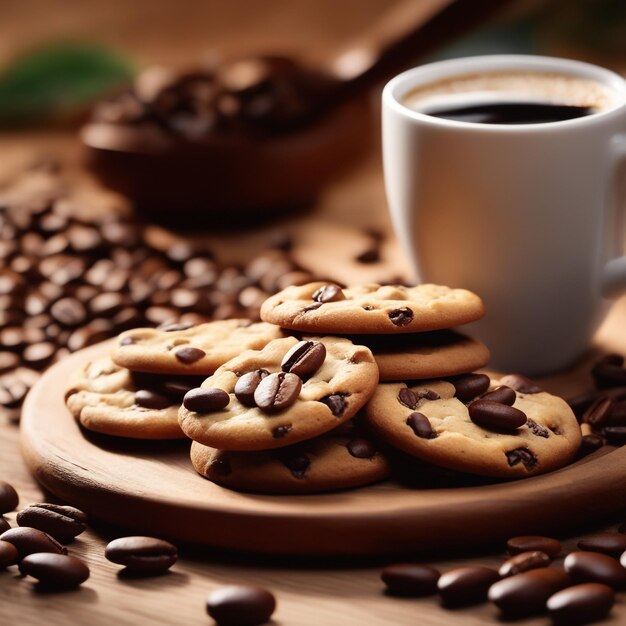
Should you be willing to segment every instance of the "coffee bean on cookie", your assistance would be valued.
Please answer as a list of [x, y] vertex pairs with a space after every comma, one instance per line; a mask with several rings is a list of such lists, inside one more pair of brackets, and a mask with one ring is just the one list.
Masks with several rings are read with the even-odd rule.
[[266, 412], [278, 412], [290, 406], [295, 403], [300, 393], [302, 386], [302, 381], [296, 374], [282, 372], [271, 374], [264, 378], [257, 387], [254, 393], [254, 399], [257, 406]]
[[322, 343], [315, 341], [302, 341], [289, 350], [286, 354], [281, 364], [281, 368], [283, 372], [289, 372], [301, 377], [304, 377], [312, 374], [319, 369], [323, 363], [326, 356], [326, 348]]
[[502, 377], [501, 381], [502, 383], [523, 394], [533, 394], [542, 392], [544, 390], [531, 380], [521, 375], [516, 374], [513, 374]]
[[183, 404], [186, 409], [199, 413], [208, 413], [224, 409], [230, 403], [230, 395], [223, 390], [216, 388], [195, 388], [184, 395]]
[[251, 407], [257, 406], [254, 398], [254, 394], [258, 386], [263, 379], [270, 374], [266, 369], [259, 369], [254, 371], [241, 375], [237, 381], [234, 388], [234, 392], [237, 398], [244, 406]]
[[343, 300], [346, 298], [341, 289], [341, 288], [336, 285], [325, 285], [316, 290], [312, 296], [313, 300], [319, 303], [333, 302]]
[[472, 402], [468, 408], [470, 417], [474, 423], [486, 429], [498, 431], [514, 431], [525, 424], [527, 420], [526, 414], [516, 408], [490, 400], [484, 399], [480, 399]]
[[481, 398], [487, 400], [496, 402], [510, 406], [512, 406], [516, 399], [516, 394], [514, 390], [506, 385], [503, 385], [490, 392], [485, 393]]
[[144, 389], [140, 389], [135, 394], [135, 403], [141, 407], [153, 409], [163, 409], [173, 405], [172, 399], [152, 391]]
[[176, 350], [174, 354], [179, 361], [184, 364], [191, 364], [203, 358], [206, 353], [202, 350], [192, 347], [183, 347]]
[[486, 392], [489, 387], [490, 383], [489, 377], [483, 374], [470, 374], [465, 376], [461, 376], [453, 379], [451, 381], [455, 388], [456, 392], [456, 397], [463, 402], [466, 402]]
[[407, 423], [418, 437], [429, 439], [437, 438], [437, 434], [433, 431], [431, 423], [426, 416], [418, 412], [412, 412], [407, 419]]

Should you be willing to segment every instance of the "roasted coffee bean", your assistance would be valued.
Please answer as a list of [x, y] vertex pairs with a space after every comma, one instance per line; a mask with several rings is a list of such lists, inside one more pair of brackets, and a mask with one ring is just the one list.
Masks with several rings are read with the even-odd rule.
[[428, 418], [424, 415], [418, 412], [413, 412], [408, 417], [406, 421], [407, 424], [419, 438], [432, 439], [437, 437], [436, 433], [432, 428], [432, 426]]
[[166, 380], [161, 383], [161, 388], [164, 393], [174, 398], [182, 400], [187, 393], [201, 384], [202, 380], [189, 376], [184, 379], [174, 380]]
[[549, 598], [547, 602], [547, 608], [554, 624], [561, 626], [580, 626], [602, 620], [606, 617], [614, 605], [615, 593], [611, 587], [600, 583], [585, 583], [566, 588], [558, 592]]
[[622, 589], [626, 588], [626, 569], [615, 559], [605, 554], [597, 552], [580, 551], [571, 553], [565, 558], [564, 566], [574, 583], [579, 583], [596, 582], [606, 584], [615, 589]]
[[480, 566], [465, 566], [450, 570], [441, 575], [438, 581], [438, 588], [443, 604], [450, 607], [465, 606], [486, 602], [488, 589], [495, 581], [499, 580], [499, 573], [491, 568]]
[[455, 396], [462, 402], [467, 402], [481, 395], [487, 391], [490, 385], [490, 381], [489, 377], [483, 374], [468, 374], [470, 375], [461, 376], [451, 379], [451, 382], [455, 388]]
[[521, 463], [529, 471], [533, 469], [537, 465], [538, 459], [528, 448], [521, 447], [505, 452], [509, 466], [513, 467]]
[[29, 345], [24, 350], [22, 354], [22, 358], [25, 364], [31, 367], [38, 369], [46, 367], [51, 361], [56, 351], [56, 347], [53, 343], [47, 342], [41, 342]]
[[488, 430], [501, 431], [514, 431], [524, 425], [527, 421], [527, 417], [525, 413], [511, 406], [485, 399], [474, 400], [469, 406], [468, 409], [471, 420], [479, 426]]
[[569, 576], [562, 570], [550, 568], [542, 568], [528, 571], [506, 578], [494, 583], [490, 588], [488, 594], [489, 600], [496, 604], [505, 618], [516, 619], [546, 612], [546, 603], [549, 597], [570, 584]]
[[437, 569], [426, 565], [407, 563], [387, 566], [381, 573], [381, 578], [386, 587], [387, 594], [396, 596], [409, 597], [417, 597], [428, 596], [436, 594], [438, 590], [437, 584], [441, 574]]
[[531, 380], [519, 374], [506, 375], [502, 380], [503, 383], [520, 393], [525, 394], [535, 394], [543, 391], [544, 390]]
[[3, 374], [16, 368], [19, 364], [20, 360], [18, 356], [12, 352], [0, 351], [0, 374]]
[[281, 363], [281, 368], [283, 372], [290, 372], [302, 378], [311, 375], [316, 372], [323, 363], [326, 356], [326, 349], [323, 343], [308, 340], [310, 341], [302, 341], [292, 347], [285, 355]]
[[608, 426], [602, 429], [602, 434], [609, 444], [619, 446], [626, 444], [626, 426]]
[[204, 388], [200, 387], [191, 390], [184, 395], [183, 404], [187, 410], [200, 413], [208, 413], [218, 411], [224, 409], [230, 403], [230, 397], [228, 393], [221, 389], [215, 388]]
[[86, 321], [87, 313], [84, 306], [80, 301], [70, 297], [66, 297], [59, 300], [52, 305], [50, 312], [53, 318], [62, 325], [68, 327], [74, 327], [82, 325]]
[[52, 537], [46, 533], [37, 529], [28, 527], [17, 527], [6, 531], [0, 535], [0, 540], [12, 543], [18, 550], [20, 559], [29, 554], [40, 552], [48, 552], [62, 554], [67, 554], [67, 549]]
[[512, 406], [516, 399], [516, 394], [514, 390], [506, 385], [502, 385], [494, 390], [486, 393], [480, 399], [491, 401], [510, 406]]
[[232, 585], [217, 588], [208, 595], [206, 606], [209, 616], [213, 618], [219, 626], [255, 626], [269, 622], [276, 607], [276, 600], [272, 593], [262, 587], [243, 585]]
[[539, 551], [545, 553], [551, 558], [557, 557], [561, 551], [561, 543], [557, 540], [552, 538], [541, 536], [530, 536], [517, 536], [508, 540], [506, 545], [508, 554], [513, 555], [517, 555], [521, 553], [532, 551]]
[[346, 396], [350, 394], [332, 394], [321, 399], [320, 402], [328, 406], [334, 416], [339, 417], [343, 415], [347, 406]]
[[164, 573], [177, 561], [178, 553], [176, 546], [163, 540], [151, 537], [137, 536], [117, 538], [110, 542], [105, 548], [105, 556], [109, 561], [126, 566], [130, 572], [137, 574], [154, 575]]
[[[351, 455], [356, 458], [361, 458], [370, 459], [375, 456], [377, 451], [373, 444], [369, 440], [361, 438], [353, 439], [346, 445], [347, 449]], [[626, 538], [626, 534], [622, 536]]]
[[330, 284], [331, 285], [325, 285], [317, 289], [314, 293], [312, 297], [313, 300], [319, 303], [324, 303], [345, 300], [345, 295], [339, 286]]
[[300, 393], [302, 386], [302, 381], [296, 374], [281, 372], [270, 374], [263, 378], [257, 387], [254, 393], [254, 399], [257, 406], [266, 412], [278, 412], [290, 406], [295, 403]]
[[173, 405], [171, 398], [149, 390], [141, 389], [135, 392], [135, 404], [140, 407], [152, 409], [163, 409]]
[[388, 316], [391, 322], [396, 326], [402, 327], [406, 326], [412, 322], [414, 314], [412, 310], [408, 307], [404, 307], [396, 309], [389, 312]]
[[6, 513], [13, 511], [17, 507], [19, 500], [18, 494], [12, 485], [0, 480], [0, 515]]
[[593, 403], [598, 398], [598, 391], [589, 391], [577, 395], [568, 399], [567, 402], [580, 422], [584, 413]]
[[626, 385], [626, 369], [623, 368], [623, 359], [621, 364], [618, 359], [603, 359], [596, 364], [592, 369], [592, 375], [598, 388], [603, 389]]
[[9, 566], [13, 565], [17, 563], [19, 559], [19, 554], [17, 548], [12, 544], [8, 542], [0, 540], [0, 569], [3, 569]]
[[11, 526], [8, 520], [2, 516], [0, 516], [0, 534], [11, 528]]
[[398, 394], [398, 401], [402, 404], [406, 406], [411, 409], [416, 409], [419, 399], [416, 393], [410, 389], [405, 387], [401, 388]]
[[580, 446], [579, 451], [579, 456], [583, 457], [596, 451], [606, 444], [604, 438], [599, 435], [595, 434], [590, 434], [582, 437]]
[[177, 359], [184, 364], [191, 364], [203, 358], [206, 354], [203, 350], [193, 347], [183, 347], [177, 349], [174, 353]]
[[515, 575], [533, 569], [546, 567], [550, 564], [552, 560], [546, 553], [539, 551], [529, 551], [520, 553], [506, 560], [499, 569], [499, 573], [501, 577], [506, 577]]
[[87, 580], [90, 574], [88, 566], [82, 561], [74, 556], [46, 553], [34, 553], [23, 558], [19, 564], [19, 570], [22, 575], [27, 575], [37, 579], [41, 588], [53, 590], [63, 590], [77, 587]]
[[254, 394], [258, 386], [263, 379], [270, 374], [266, 369], [259, 369], [254, 371], [241, 375], [235, 384], [234, 391], [236, 397], [244, 406], [251, 407], [257, 406], [254, 399]]
[[606, 554], [615, 558], [619, 558], [622, 553], [626, 552], [626, 535], [618, 532], [601, 532], [583, 537], [577, 544], [579, 550], [586, 551], [598, 552]]
[[35, 528], [48, 534], [61, 543], [69, 543], [77, 536], [86, 530], [87, 515], [80, 510], [70, 506], [47, 503], [37, 503], [29, 506], [18, 513], [16, 519], [19, 526]]
[[600, 428], [607, 424], [610, 411], [614, 401], [609, 397], [598, 397], [583, 414], [582, 419], [583, 423], [587, 423], [596, 428]]

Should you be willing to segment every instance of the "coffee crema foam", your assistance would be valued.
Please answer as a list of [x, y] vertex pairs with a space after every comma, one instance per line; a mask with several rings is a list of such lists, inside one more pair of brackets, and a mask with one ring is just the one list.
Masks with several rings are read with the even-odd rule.
[[501, 73], [485, 73], [456, 76], [414, 88], [405, 94], [401, 100], [404, 105], [414, 110], [427, 113], [430, 108], [460, 104], [489, 103], [507, 101], [520, 101], [558, 104], [590, 108], [598, 112], [609, 110], [619, 105], [617, 95], [611, 90], [597, 81], [558, 73], [503, 72]]

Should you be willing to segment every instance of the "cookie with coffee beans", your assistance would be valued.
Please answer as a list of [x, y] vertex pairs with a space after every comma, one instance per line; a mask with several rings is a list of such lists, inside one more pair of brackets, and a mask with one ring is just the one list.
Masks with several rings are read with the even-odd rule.
[[267, 451], [247, 452], [220, 451], [193, 441], [191, 449], [192, 464], [198, 473], [215, 483], [231, 489], [255, 493], [278, 494], [312, 494], [358, 487], [383, 480], [389, 476], [391, 464], [371, 439], [362, 433], [350, 421], [331, 432], [291, 446]]
[[564, 400], [548, 393], [527, 379], [516, 375], [491, 379], [485, 374], [470, 374], [445, 380], [436, 380], [407, 383], [381, 383], [365, 409], [366, 423], [375, 434], [391, 445], [424, 461], [450, 469], [479, 475], [502, 478], [521, 478], [550, 471], [563, 466], [574, 458], [581, 442], [580, 427], [571, 409]]
[[121, 334], [112, 351], [112, 359], [117, 365], [134, 371], [164, 374], [212, 374], [219, 366], [248, 349], [260, 349], [274, 339], [284, 336], [279, 327], [262, 322], [254, 323], [244, 319], [231, 319], [210, 322], [197, 325], [173, 324], [158, 328], [137, 328]]
[[378, 334], [411, 333], [450, 328], [480, 319], [484, 312], [482, 301], [477, 295], [467, 290], [431, 284], [412, 286], [368, 284], [342, 288], [332, 283], [314, 282], [305, 285], [289, 287], [267, 299], [262, 305], [260, 315], [263, 320], [292, 330], [313, 333], [356, 334]]
[[372, 395], [378, 382], [378, 370], [370, 350], [341, 337], [313, 337], [300, 340], [292, 337], [273, 340], [261, 350], [248, 350], [222, 366], [198, 388], [186, 394], [179, 412], [179, 423], [187, 436], [203, 445], [222, 450], [248, 451], [265, 450], [284, 447], [328, 432], [353, 417]]
[[365, 345], [370, 348], [378, 366], [381, 381], [413, 380], [446, 377], [476, 370], [486, 366], [489, 360], [489, 350], [482, 342], [452, 330], [442, 330], [406, 335], [354, 335], [348, 337], [355, 343]]
[[91, 431], [114, 436], [141, 439], [173, 439], [185, 437], [178, 423], [178, 409], [189, 384], [197, 384], [198, 379], [191, 377], [192, 381], [187, 385], [177, 380], [137, 381], [130, 371], [117, 365], [107, 356], [87, 364], [75, 374], [65, 392], [66, 405], [82, 426]]

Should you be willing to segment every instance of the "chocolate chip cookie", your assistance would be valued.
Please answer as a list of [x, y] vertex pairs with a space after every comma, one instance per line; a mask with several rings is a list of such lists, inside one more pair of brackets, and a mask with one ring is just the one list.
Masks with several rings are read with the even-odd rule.
[[446, 377], [477, 370], [487, 365], [489, 358], [489, 350], [482, 342], [457, 332], [449, 330], [443, 330], [407, 335], [357, 335], [348, 337], [355, 343], [365, 345], [370, 348], [378, 366], [381, 381], [392, 381], [426, 379]]
[[96, 432], [114, 436], [142, 439], [171, 439], [184, 437], [177, 420], [178, 409], [182, 400], [180, 389], [168, 388], [166, 381], [161, 381], [160, 386], [152, 389], [145, 386], [138, 386], [130, 371], [115, 364], [107, 357], [89, 363], [74, 376], [65, 393], [66, 403], [70, 411], [83, 427]]
[[483, 304], [480, 298], [470, 291], [425, 283], [414, 287], [397, 286], [363, 285], [342, 288], [331, 283], [315, 282], [300, 286], [291, 286], [269, 298], [262, 304], [260, 316], [263, 320], [289, 329], [312, 333], [361, 334], [378, 334], [411, 333], [450, 328], [480, 319], [483, 315]]
[[446, 468], [485, 476], [519, 478], [554, 470], [570, 462], [579, 448], [581, 437], [580, 428], [572, 411], [564, 400], [542, 391], [537, 385], [517, 375], [491, 380], [488, 376], [477, 374], [456, 377], [449, 380], [421, 381], [417, 383], [381, 383], [365, 409], [366, 421], [374, 433], [390, 444], [420, 459]]
[[277, 326], [264, 323], [252, 323], [248, 320], [232, 319], [215, 321], [197, 325], [173, 324], [160, 329], [146, 328], [139, 328], [127, 331], [121, 334], [112, 352], [113, 361], [120, 366], [134, 371], [164, 374], [212, 374], [219, 366], [248, 349], [260, 349], [272, 340], [284, 336]]
[[223, 365], [197, 389], [186, 394], [179, 415], [179, 422], [186, 435], [206, 446], [223, 450], [248, 451], [265, 450], [284, 447], [328, 432], [355, 415], [374, 392], [378, 379], [378, 370], [370, 350], [341, 337], [316, 337], [299, 339], [288, 337], [272, 341], [260, 351], [249, 350]]
[[228, 488], [248, 492], [274, 494], [310, 494], [359, 487], [385, 479], [390, 473], [389, 462], [372, 441], [353, 427], [350, 421], [334, 431], [289, 447], [266, 451], [250, 452], [229, 452], [216, 450], [193, 441], [191, 449], [191, 460], [196, 471], [213, 482]]

